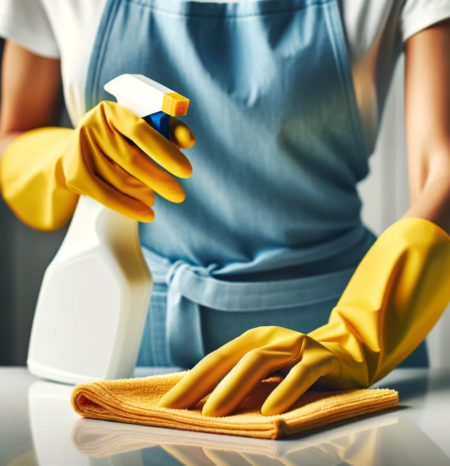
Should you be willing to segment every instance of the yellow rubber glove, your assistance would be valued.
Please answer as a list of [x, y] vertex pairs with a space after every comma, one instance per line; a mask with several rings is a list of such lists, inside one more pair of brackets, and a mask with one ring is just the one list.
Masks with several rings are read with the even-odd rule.
[[286, 378], [269, 396], [262, 407], [262, 415], [273, 415], [285, 412], [311, 386], [319, 390], [337, 390], [368, 387], [391, 371], [420, 344], [441, 316], [450, 300], [450, 238], [446, 233], [429, 221], [418, 219], [406, 219], [398, 222], [383, 233], [360, 263], [329, 319], [329, 323], [307, 335], [279, 327], [261, 327], [250, 330], [207, 356], [160, 400], [160, 407], [189, 408], [205, 396], [212, 392], [203, 409], [203, 414], [210, 416], [223, 416], [232, 413], [261, 380], [278, 369], [288, 372]]
[[125, 108], [113, 102], [104, 101], [87, 113], [82, 119], [76, 129], [46, 128], [30, 131], [20, 136], [8, 147], [0, 162], [0, 186], [4, 199], [17, 216], [25, 223], [34, 228], [49, 231], [58, 229], [68, 223], [75, 209], [79, 195], [87, 195], [113, 210], [140, 221], [148, 222], [153, 220], [154, 214], [150, 207], [154, 202], [154, 192], [173, 202], [183, 202], [185, 195], [182, 187], [169, 173], [181, 178], [187, 178], [192, 174], [192, 168], [188, 160], [178, 149], [191, 147], [196, 140], [185, 124], [174, 118], [170, 118], [170, 131], [171, 143], [144, 121]]

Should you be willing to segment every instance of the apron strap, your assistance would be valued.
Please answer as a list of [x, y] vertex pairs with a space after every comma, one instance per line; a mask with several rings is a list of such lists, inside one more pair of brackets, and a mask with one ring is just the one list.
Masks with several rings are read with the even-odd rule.
[[309, 277], [275, 281], [251, 282], [231, 282], [220, 280], [207, 275], [202, 267], [193, 267], [182, 261], [177, 261], [170, 269], [166, 276], [166, 282], [169, 288], [169, 294], [173, 290], [190, 300], [203, 306], [212, 308], [217, 310], [237, 312], [260, 311], [282, 309], [326, 301], [333, 297], [339, 297], [354, 272], [354, 267], [333, 273]]

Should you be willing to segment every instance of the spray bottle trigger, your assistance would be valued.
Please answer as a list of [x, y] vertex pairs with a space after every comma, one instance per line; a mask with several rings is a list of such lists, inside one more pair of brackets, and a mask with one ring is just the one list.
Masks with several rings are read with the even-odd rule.
[[143, 118], [149, 124], [157, 131], [167, 139], [169, 140], [169, 124], [170, 116], [164, 112], [160, 111], [147, 116]]

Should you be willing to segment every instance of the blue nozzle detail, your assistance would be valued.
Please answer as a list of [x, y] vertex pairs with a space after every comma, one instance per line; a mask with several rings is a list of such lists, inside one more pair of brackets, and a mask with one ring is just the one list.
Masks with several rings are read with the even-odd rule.
[[167, 139], [169, 140], [169, 124], [170, 116], [163, 112], [159, 112], [152, 114], [142, 118], [148, 123], [156, 130]]

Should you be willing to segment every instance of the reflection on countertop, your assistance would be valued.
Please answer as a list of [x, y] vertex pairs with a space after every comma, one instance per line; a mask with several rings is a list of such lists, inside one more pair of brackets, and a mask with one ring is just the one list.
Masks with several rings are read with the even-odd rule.
[[52, 465], [73, 465], [100, 466], [107, 465], [140, 466], [153, 465], [246, 466], [301, 465], [327, 466], [348, 465], [357, 466], [396, 465], [450, 465], [450, 370], [396, 370], [377, 385], [399, 390], [401, 407], [397, 410], [344, 423], [330, 428], [318, 430], [300, 437], [275, 441], [191, 432], [79, 418], [71, 409], [69, 399], [73, 387], [39, 380], [29, 375], [25, 369], [10, 369], [2, 368], [0, 374], [0, 465], [17, 466]]
[[[101, 459], [112, 454], [120, 456], [120, 461], [114, 464], [145, 465], [150, 464], [215, 465], [219, 466], [252, 465], [336, 465], [347, 464], [357, 466], [364, 466], [392, 464], [425, 465], [432, 458], [432, 464], [449, 464], [449, 460], [439, 447], [411, 421], [400, 414], [393, 413], [368, 419], [334, 430], [326, 431], [321, 435], [308, 438], [294, 439], [279, 441], [248, 439], [189, 432], [171, 432], [166, 429], [155, 428], [150, 431], [143, 426], [128, 425], [125, 429], [118, 427], [117, 424], [85, 419], [79, 420], [74, 427], [72, 440], [79, 452]], [[155, 457], [168, 458], [159, 464], [154, 462]], [[404, 462], [397, 460], [404, 455]]]

